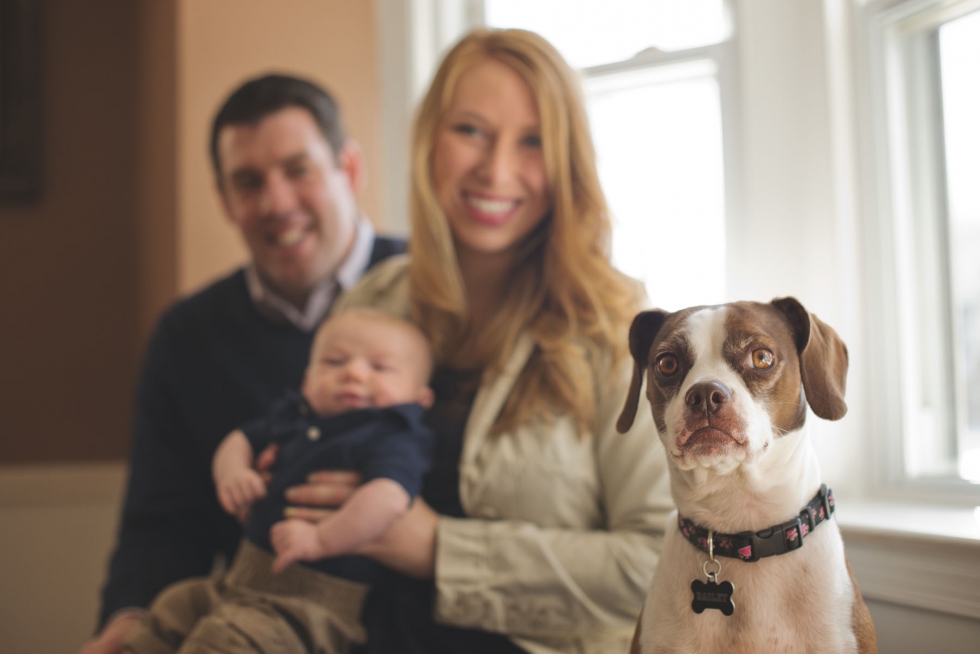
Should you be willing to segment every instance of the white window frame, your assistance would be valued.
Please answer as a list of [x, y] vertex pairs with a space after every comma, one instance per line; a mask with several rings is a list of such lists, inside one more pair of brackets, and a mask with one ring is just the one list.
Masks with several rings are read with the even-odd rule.
[[[934, 264], [917, 279], [904, 263], [918, 260], [916, 229], [936, 230], [945, 220], [945, 179], [941, 130], [930, 126], [941, 125], [941, 100], [938, 96], [938, 63], [931, 60], [918, 32], [980, 9], [980, 0], [899, 0], [872, 2], [866, 5], [863, 38], [866, 45], [868, 84], [864, 122], [868, 136], [865, 172], [868, 206], [866, 227], [868, 330], [878, 337], [869, 340], [869, 357], [877, 386], [869, 395], [876, 454], [876, 493], [890, 498], [974, 506], [980, 499], [980, 485], [956, 478], [914, 476], [906, 472], [909, 457], [922, 455], [915, 431], [921, 399], [922, 375], [931, 375], [937, 396], [952, 396], [954, 364], [951, 348], [952, 327], [942, 290], [949, 288], [940, 266]], [[939, 344], [943, 361], [939, 375], [919, 366], [916, 353], [921, 342]], [[933, 291], [933, 307], [917, 306], [914, 287], [925, 283]], [[946, 420], [955, 420], [952, 401], [945, 402]], [[935, 319], [924, 323], [922, 315], [936, 315]]]

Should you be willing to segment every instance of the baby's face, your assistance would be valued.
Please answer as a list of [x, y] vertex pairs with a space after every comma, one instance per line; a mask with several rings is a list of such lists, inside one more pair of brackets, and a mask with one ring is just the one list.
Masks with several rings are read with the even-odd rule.
[[317, 334], [303, 385], [303, 394], [313, 410], [320, 415], [334, 415], [350, 410], [417, 402], [427, 408], [432, 403], [432, 391], [427, 387], [428, 354], [420, 335], [400, 323], [378, 317], [343, 314], [331, 319]]

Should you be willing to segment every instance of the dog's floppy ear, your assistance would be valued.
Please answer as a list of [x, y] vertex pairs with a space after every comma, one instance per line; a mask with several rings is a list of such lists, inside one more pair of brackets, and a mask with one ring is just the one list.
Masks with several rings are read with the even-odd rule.
[[629, 347], [634, 363], [632, 380], [626, 401], [616, 425], [619, 433], [625, 433], [632, 426], [638, 405], [644, 372], [647, 366], [650, 348], [654, 339], [663, 325], [668, 314], [660, 310], [643, 311], [635, 317], [631, 325], [629, 336]]
[[793, 332], [800, 359], [801, 376], [807, 401], [817, 416], [830, 420], [838, 420], [846, 414], [847, 408], [844, 398], [848, 365], [848, 354], [846, 346], [834, 330], [804, 308], [799, 301], [791, 297], [773, 299], [771, 303], [785, 316]]

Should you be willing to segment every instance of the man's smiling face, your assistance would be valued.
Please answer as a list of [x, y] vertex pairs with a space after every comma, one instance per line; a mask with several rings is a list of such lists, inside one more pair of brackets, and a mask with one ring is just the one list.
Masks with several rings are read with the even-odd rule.
[[217, 139], [222, 173], [219, 190], [226, 215], [241, 232], [262, 279], [286, 299], [302, 308], [310, 291], [317, 283], [333, 273], [346, 256], [353, 242], [358, 214], [355, 190], [359, 185], [362, 166], [356, 144], [348, 143], [336, 157], [310, 113], [300, 107], [287, 107], [266, 116], [254, 124], [241, 123], [224, 126]]

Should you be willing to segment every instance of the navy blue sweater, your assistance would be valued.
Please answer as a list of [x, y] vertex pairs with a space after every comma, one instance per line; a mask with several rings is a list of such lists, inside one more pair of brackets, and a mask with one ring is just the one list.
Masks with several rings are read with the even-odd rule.
[[[211, 461], [218, 444], [230, 431], [263, 414], [284, 389], [299, 389], [313, 336], [287, 323], [272, 322], [257, 311], [249, 296], [243, 270], [239, 271], [171, 307], [161, 319], [148, 346], [137, 394], [135, 422], [130, 455], [130, 474], [117, 544], [103, 591], [99, 625], [122, 607], [146, 607], [165, 586], [188, 577], [208, 575], [218, 554], [230, 561], [242, 536], [242, 527], [219, 507], [211, 474]], [[404, 241], [376, 238], [370, 265], [405, 250]]]

